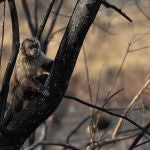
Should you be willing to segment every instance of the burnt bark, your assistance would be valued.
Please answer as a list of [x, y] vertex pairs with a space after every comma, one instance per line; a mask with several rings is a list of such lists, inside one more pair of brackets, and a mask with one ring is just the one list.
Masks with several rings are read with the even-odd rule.
[[12, 50], [11, 54], [10, 59], [5, 72], [3, 81], [2, 86], [0, 92], [0, 121], [4, 120], [3, 119], [5, 109], [6, 105], [7, 97], [9, 89], [9, 84], [10, 80], [13, 70], [16, 60], [18, 52], [19, 52], [19, 42], [20, 44], [19, 29], [18, 18], [15, 2], [14, 0], [8, 0], [9, 8], [11, 16], [12, 28], [13, 35], [12, 46]]
[[45, 98], [40, 95], [33, 98], [25, 108], [25, 109], [15, 115], [4, 130], [1, 130], [2, 135], [0, 137], [0, 149], [7, 149], [5, 148], [14, 149], [20, 149], [25, 140], [30, 136], [32, 132], [34, 132], [36, 128], [56, 110], [63, 98], [66, 90], [68, 86], [76, 61], [85, 37], [87, 32], [95, 18], [101, 4], [101, 0], [79, 0], [76, 5], [67, 27], [61, 43], [57, 54], [52, 67], [51, 72], [46, 81], [45, 86], [49, 88], [50, 96], [49, 98]]

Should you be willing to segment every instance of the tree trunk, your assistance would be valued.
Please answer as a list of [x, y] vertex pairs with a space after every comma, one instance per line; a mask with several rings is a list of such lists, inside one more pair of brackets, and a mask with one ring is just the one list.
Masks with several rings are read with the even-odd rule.
[[48, 78], [45, 85], [49, 87], [50, 97], [47, 99], [39, 95], [31, 100], [25, 109], [15, 115], [6, 128], [7, 130], [3, 130], [3, 134], [0, 137], [0, 149], [5, 149], [7, 148], [16, 150], [20, 148], [24, 142], [38, 126], [54, 112], [59, 105], [63, 98], [66, 90], [68, 86], [76, 61], [82, 45], [87, 32], [90, 26], [94, 20], [97, 13], [101, 4], [101, 0], [79, 0], [76, 5], [67, 27], [54, 62], [51, 72], [51, 74]]

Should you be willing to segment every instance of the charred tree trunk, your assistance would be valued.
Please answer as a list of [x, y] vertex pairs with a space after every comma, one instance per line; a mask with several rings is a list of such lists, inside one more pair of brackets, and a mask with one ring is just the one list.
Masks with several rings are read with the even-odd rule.
[[32, 132], [34, 132], [36, 128], [56, 110], [63, 98], [66, 90], [68, 86], [75, 64], [83, 42], [87, 32], [90, 26], [93, 22], [101, 4], [101, 0], [79, 0], [76, 5], [67, 27], [54, 62], [50, 75], [46, 81], [45, 86], [49, 86], [50, 97], [47, 99], [39, 95], [33, 98], [26, 107], [26, 108], [14, 116], [0, 136], [0, 149], [14, 149], [16, 150], [20, 148], [26, 139], [30, 136]]

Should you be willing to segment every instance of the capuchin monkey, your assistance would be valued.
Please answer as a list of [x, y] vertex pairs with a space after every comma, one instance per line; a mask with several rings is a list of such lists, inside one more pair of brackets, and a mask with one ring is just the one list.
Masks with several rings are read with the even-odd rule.
[[25, 101], [30, 99], [31, 92], [32, 93], [39, 93], [43, 95], [44, 97], [48, 97], [49, 95], [49, 91], [45, 88], [43, 84], [40, 80], [42, 79], [38, 78], [40, 79], [37, 78], [39, 70], [40, 72], [42, 68], [43, 71], [47, 71], [49, 72], [53, 63], [53, 60], [49, 59], [41, 50], [40, 44], [38, 40], [39, 39], [32, 37], [34, 38], [28, 38], [23, 41], [20, 48], [20, 51], [17, 58], [14, 70], [14, 73], [12, 83], [12, 88], [11, 92], [12, 96], [12, 108], [13, 112], [18, 112], [22, 110]]
[[14, 112], [18, 112], [22, 110], [24, 103], [25, 100], [29, 100], [29, 97], [32, 91], [34, 93], [39, 93], [43, 95], [44, 97], [48, 97], [49, 96], [49, 92], [48, 91], [40, 81], [36, 77], [38, 76], [38, 72], [42, 70], [41, 69], [44, 71], [50, 71], [53, 61], [47, 57], [46, 56], [41, 50], [40, 44], [38, 40], [39, 39], [32, 37], [34, 38], [28, 38], [23, 41], [20, 48], [20, 51], [17, 58], [14, 70], [14, 74], [12, 82], [12, 92], [11, 90], [12, 96], [12, 108]]
[[40, 44], [37, 38], [33, 37], [32, 38], [28, 38], [23, 41], [20, 47], [20, 51], [19, 52], [14, 69], [12, 81], [11, 96], [11, 103], [3, 121], [0, 126], [0, 132], [4, 132], [5, 134], [5, 128], [14, 115], [16, 113], [21, 111], [30, 99], [32, 99], [32, 96], [39, 94], [44, 95], [42, 96], [47, 97], [50, 95], [48, 90], [44, 87], [44, 84], [48, 75], [46, 74], [39, 75], [39, 72], [41, 72], [41, 70], [49, 72], [52, 66], [53, 62], [54, 61], [47, 57], [46, 56], [41, 50]]

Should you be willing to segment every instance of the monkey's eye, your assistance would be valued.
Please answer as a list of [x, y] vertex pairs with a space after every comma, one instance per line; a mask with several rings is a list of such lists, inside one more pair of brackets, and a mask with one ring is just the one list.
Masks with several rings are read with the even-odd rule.
[[36, 44], [32, 44], [29, 48], [31, 48], [29, 49], [38, 48], [38, 45]]
[[34, 44], [34, 48], [38, 48], [40, 46], [38, 44]]

